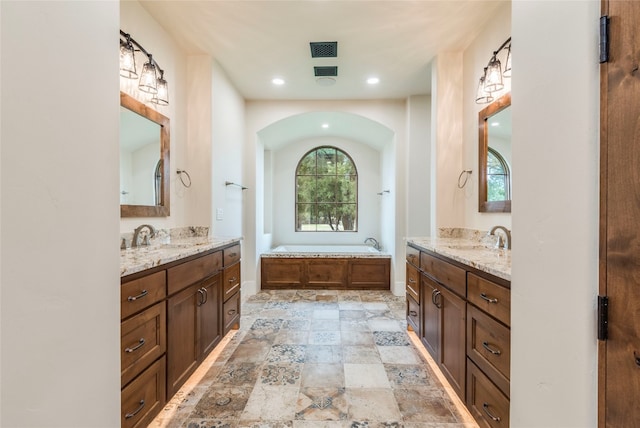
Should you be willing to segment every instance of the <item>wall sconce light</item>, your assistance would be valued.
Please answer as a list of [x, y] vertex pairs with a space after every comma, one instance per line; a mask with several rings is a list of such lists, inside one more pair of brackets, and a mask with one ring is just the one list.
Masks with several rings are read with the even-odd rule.
[[120, 30], [120, 75], [125, 78], [134, 79], [138, 77], [136, 70], [135, 55], [136, 51], [142, 52], [147, 58], [147, 62], [143, 65], [140, 77], [138, 88], [141, 91], [152, 95], [151, 102], [156, 104], [165, 106], [169, 104], [168, 99], [168, 89], [167, 82], [164, 78], [164, 72], [152, 55], [148, 52], [128, 34]]
[[[511, 38], [509, 37], [493, 54], [488, 64], [484, 69], [479, 81], [478, 89], [476, 95], [476, 103], [481, 104], [492, 102], [494, 99], [492, 93], [502, 90], [504, 87], [503, 77], [511, 78]], [[502, 65], [498, 57], [499, 53], [506, 49], [507, 53], [505, 64], [504, 73], [502, 70]]]

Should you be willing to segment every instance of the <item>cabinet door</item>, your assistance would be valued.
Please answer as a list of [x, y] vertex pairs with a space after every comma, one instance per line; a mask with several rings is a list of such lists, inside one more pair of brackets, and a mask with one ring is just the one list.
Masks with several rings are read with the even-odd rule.
[[422, 313], [421, 339], [426, 348], [435, 360], [438, 362], [440, 361], [440, 336], [441, 312], [436, 303], [435, 297], [438, 292], [438, 284], [425, 275], [421, 275], [422, 297], [421, 309]]
[[465, 350], [466, 346], [466, 302], [462, 299], [444, 287], [439, 288], [440, 293], [436, 298], [436, 302], [441, 309], [442, 314], [441, 335], [441, 346], [439, 363], [442, 371], [449, 381], [451, 385], [461, 399], [464, 400], [466, 375], [466, 354]]
[[201, 287], [200, 282], [184, 290], [168, 299], [167, 316], [168, 335], [167, 340], [167, 390], [168, 396], [173, 396], [197, 367], [200, 351], [198, 347], [199, 324], [198, 315], [198, 305], [202, 300], [202, 293], [198, 291]]
[[200, 352], [202, 356], [207, 355], [219, 342], [222, 336], [221, 329], [220, 313], [221, 291], [221, 275], [217, 274], [203, 282], [198, 290], [200, 294], [198, 304], [200, 333], [199, 337], [200, 343]]

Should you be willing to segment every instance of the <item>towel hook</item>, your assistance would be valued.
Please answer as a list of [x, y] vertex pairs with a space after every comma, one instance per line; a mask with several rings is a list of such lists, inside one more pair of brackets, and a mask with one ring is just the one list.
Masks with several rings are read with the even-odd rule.
[[[458, 188], [462, 189], [466, 185], [470, 175], [472, 174], [472, 170], [463, 170], [460, 174], [458, 178]], [[465, 173], [464, 181], [461, 183], [462, 178]]]
[[[192, 182], [191, 179], [191, 178], [187, 171], [179, 169], [176, 171], [183, 185], [187, 188], [191, 187]], [[188, 185], [183, 178], [182, 174], [186, 175], [186, 176], [188, 179]]]

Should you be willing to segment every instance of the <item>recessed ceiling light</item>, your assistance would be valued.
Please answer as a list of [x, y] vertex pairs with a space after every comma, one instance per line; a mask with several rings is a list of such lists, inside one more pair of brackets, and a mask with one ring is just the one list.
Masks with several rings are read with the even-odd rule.
[[284, 79], [280, 78], [273, 78], [272, 81], [273, 84], [276, 85], [283, 85], [285, 83]]
[[491, 125], [492, 127], [496, 127], [500, 125], [500, 123], [498, 122], [492, 122]]
[[375, 77], [371, 77], [367, 79], [367, 83], [371, 85], [378, 84], [379, 82], [379, 78]]
[[325, 123], [321, 125], [323, 127], [321, 128], [327, 129], [329, 126], [329, 124]]

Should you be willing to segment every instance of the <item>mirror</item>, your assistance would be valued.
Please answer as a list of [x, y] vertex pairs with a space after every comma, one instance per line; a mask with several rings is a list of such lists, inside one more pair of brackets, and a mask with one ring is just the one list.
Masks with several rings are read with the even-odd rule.
[[169, 119], [125, 93], [121, 92], [120, 149], [120, 197], [121, 217], [157, 217], [168, 216], [170, 212], [169, 197], [169, 171], [170, 123]]
[[479, 212], [511, 212], [511, 94], [507, 93], [479, 112]]

